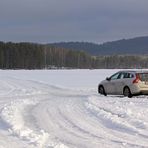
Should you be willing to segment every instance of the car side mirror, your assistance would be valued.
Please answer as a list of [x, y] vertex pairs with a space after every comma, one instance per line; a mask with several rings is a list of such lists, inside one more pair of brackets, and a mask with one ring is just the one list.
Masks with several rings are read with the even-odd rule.
[[107, 77], [106, 80], [108, 81], [112, 80], [111, 79]]

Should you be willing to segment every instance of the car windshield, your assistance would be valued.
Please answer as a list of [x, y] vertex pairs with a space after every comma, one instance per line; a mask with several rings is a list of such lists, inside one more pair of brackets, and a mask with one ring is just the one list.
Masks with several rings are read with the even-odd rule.
[[139, 77], [141, 81], [148, 81], [148, 73], [139, 73]]

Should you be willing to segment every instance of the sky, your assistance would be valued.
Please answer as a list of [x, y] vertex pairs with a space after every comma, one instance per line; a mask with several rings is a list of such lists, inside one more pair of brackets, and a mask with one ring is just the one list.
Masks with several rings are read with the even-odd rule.
[[4, 41], [6, 42], [10, 41], [15, 42], [27, 42], [48, 43], [66, 41], [64, 42], [73, 41], [85, 41], [89, 42], [100, 43], [122, 39], [125, 39], [142, 36], [148, 36], [148, 0], [0, 0], [0, 41]]

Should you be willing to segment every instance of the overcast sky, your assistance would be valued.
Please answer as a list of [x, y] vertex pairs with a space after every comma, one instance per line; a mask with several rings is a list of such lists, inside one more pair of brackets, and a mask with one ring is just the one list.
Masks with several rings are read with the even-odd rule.
[[148, 36], [148, 0], [0, 0], [0, 41], [11, 41], [16, 42], [25, 41], [43, 43], [47, 43], [63, 41], [86, 41], [98, 43], [126, 38], [130, 38], [140, 36]]

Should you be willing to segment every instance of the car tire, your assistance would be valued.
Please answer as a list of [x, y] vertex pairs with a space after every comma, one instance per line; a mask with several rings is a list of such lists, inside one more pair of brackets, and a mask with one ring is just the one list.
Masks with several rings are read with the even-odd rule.
[[98, 87], [98, 93], [103, 94], [101, 95], [107, 96], [107, 95], [103, 86], [102, 85]]
[[124, 87], [123, 91], [123, 95], [126, 97], [127, 97], [131, 98], [132, 96], [131, 92], [129, 88], [130, 87], [125, 86], [127, 87]]

